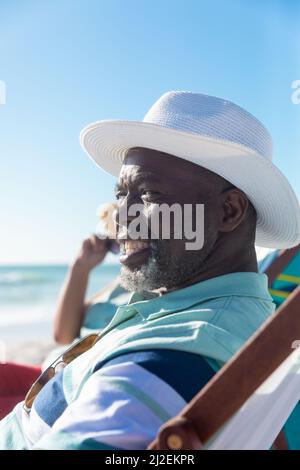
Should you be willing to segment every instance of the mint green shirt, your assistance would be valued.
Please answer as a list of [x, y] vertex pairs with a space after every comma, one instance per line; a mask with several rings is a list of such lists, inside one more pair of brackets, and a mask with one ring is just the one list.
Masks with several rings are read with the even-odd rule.
[[210, 359], [220, 365], [224, 364], [274, 311], [275, 307], [272, 298], [268, 292], [268, 280], [265, 274], [245, 272], [229, 274], [210, 279], [161, 296], [147, 293], [142, 294], [138, 293], [133, 294], [128, 305], [120, 306], [112, 320], [103, 332], [104, 336], [95, 347], [101, 349], [101, 357], [105, 359], [114, 357], [119, 354], [141, 349], [168, 348], [198, 353]]
[[199, 354], [206, 358], [212, 367], [216, 370], [225, 363], [275, 310], [275, 306], [268, 291], [266, 274], [253, 273], [234, 273], [221, 276], [160, 296], [150, 293], [133, 293], [129, 304], [119, 307], [108, 326], [102, 331], [101, 338], [92, 349], [79, 357], [64, 369], [64, 392], [67, 403], [71, 403], [78, 398], [83, 387], [99, 363], [108, 361], [120, 355], [144, 350], [163, 349], [172, 349]]
[[[266, 275], [254, 273], [234, 273], [211, 279], [161, 296], [145, 295], [134, 293], [128, 305], [120, 306], [109, 324], [104, 330], [100, 339], [91, 349], [77, 358], [61, 371], [41, 390], [44, 394], [39, 401], [39, 394], [33, 404], [32, 412], [28, 415], [19, 404], [0, 424], [0, 449], [40, 448], [45, 449], [70, 448], [74, 449], [91, 448], [107, 448], [109, 444], [114, 447], [116, 437], [124, 436], [125, 441], [131, 443], [140, 435], [135, 429], [148, 430], [147, 413], [158, 413], [162, 421], [155, 426], [160, 426], [168, 415], [175, 415], [183, 406], [182, 401], [169, 387], [167, 397], [163, 391], [166, 386], [161, 379], [146, 381], [141, 368], [129, 364], [109, 366], [117, 356], [140, 351], [162, 349], [190, 352], [203, 356], [216, 369], [226, 362], [273, 312], [275, 307], [268, 292]], [[168, 408], [178, 400], [177, 407], [172, 413]], [[138, 406], [142, 406], [144, 411], [140, 413]]]

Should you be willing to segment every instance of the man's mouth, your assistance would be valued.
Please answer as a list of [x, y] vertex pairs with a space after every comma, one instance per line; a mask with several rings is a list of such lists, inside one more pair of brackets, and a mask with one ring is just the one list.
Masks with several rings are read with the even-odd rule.
[[122, 241], [120, 240], [121, 253], [120, 260], [121, 263], [132, 268], [136, 268], [140, 266], [145, 263], [149, 255], [150, 249], [150, 245], [148, 241], [136, 240], [130, 240]]

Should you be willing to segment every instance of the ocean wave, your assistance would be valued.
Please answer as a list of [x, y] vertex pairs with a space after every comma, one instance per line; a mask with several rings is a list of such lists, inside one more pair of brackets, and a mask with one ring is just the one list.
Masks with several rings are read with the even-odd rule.
[[37, 323], [44, 323], [44, 322], [48, 323], [51, 319], [51, 313], [50, 307], [47, 312], [42, 312], [32, 309], [25, 309], [22, 313], [18, 312], [16, 313], [12, 312], [8, 309], [7, 311], [1, 312], [0, 323], [1, 333], [3, 328], [8, 328], [12, 326], [18, 325], [18, 326]]
[[19, 271], [11, 271], [13, 272], [1, 273], [0, 274], [0, 287], [2, 286], [30, 284], [41, 284], [49, 282], [49, 279], [36, 273], [23, 272]]

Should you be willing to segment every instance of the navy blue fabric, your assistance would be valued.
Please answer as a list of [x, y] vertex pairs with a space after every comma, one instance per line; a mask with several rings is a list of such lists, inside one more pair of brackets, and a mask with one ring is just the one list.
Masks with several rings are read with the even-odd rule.
[[[135, 363], [157, 376], [173, 388], [186, 401], [190, 401], [207, 382], [214, 376], [215, 372], [202, 355], [176, 350], [159, 349], [136, 352], [119, 356], [113, 360], [113, 364], [131, 361]], [[110, 362], [99, 362], [95, 367], [94, 372]]]
[[[99, 362], [94, 369], [95, 372], [112, 361], [119, 364], [127, 362], [133, 362], [158, 377], [172, 387], [186, 402], [190, 401], [207, 382], [214, 376], [215, 372], [212, 368], [202, 356], [192, 353], [175, 350], [158, 349], [152, 350], [140, 351], [128, 354], [121, 355], [112, 360]], [[51, 427], [64, 411], [67, 406], [63, 389], [63, 370], [60, 370], [43, 388], [37, 396], [34, 402], [34, 406], [37, 413], [41, 418], [45, 422]]]
[[39, 393], [34, 401], [34, 407], [38, 415], [51, 427], [54, 423], [61, 415], [67, 407], [67, 403], [65, 399], [63, 388], [63, 370], [61, 370], [47, 383]]

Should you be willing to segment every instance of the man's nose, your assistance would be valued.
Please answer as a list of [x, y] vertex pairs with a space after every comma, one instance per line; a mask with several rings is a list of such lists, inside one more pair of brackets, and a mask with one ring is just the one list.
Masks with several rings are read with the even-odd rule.
[[116, 210], [115, 215], [115, 219], [117, 226], [123, 226], [128, 227], [128, 224], [136, 218], [137, 217], [136, 213], [135, 215], [130, 212], [130, 207], [134, 204], [142, 204], [142, 200], [135, 194], [128, 193], [125, 197], [118, 201]]

